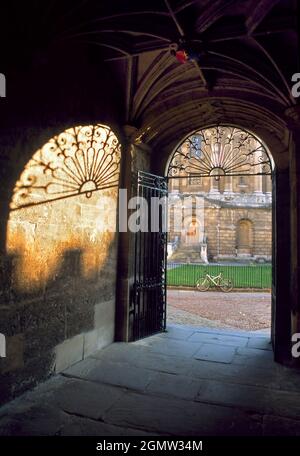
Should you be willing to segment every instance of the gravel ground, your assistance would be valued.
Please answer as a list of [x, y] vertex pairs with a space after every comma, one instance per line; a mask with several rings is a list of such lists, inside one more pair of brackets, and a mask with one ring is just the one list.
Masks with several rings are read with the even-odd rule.
[[216, 328], [236, 328], [244, 330], [252, 331], [269, 328], [271, 324], [271, 294], [264, 292], [233, 292], [228, 294], [220, 292], [203, 292], [168, 289], [168, 305], [167, 310], [169, 323], [211, 327]]

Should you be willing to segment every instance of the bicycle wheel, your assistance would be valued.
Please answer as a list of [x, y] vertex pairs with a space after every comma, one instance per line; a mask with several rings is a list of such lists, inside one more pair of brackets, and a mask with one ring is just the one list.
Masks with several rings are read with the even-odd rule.
[[220, 287], [223, 292], [229, 292], [233, 289], [233, 285], [231, 280], [227, 279], [223, 279], [220, 284]]
[[207, 291], [209, 289], [210, 283], [209, 285], [209, 281], [206, 277], [202, 278], [204, 277], [201, 278], [200, 277], [196, 283], [196, 286], [199, 292], [200, 291]]

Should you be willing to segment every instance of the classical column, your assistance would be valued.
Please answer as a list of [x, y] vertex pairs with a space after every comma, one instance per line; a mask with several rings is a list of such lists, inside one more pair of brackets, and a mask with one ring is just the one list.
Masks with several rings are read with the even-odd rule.
[[[232, 190], [233, 182], [233, 177], [230, 175], [225, 175], [225, 181], [224, 190], [224, 194], [230, 196], [228, 195], [233, 195], [233, 188]], [[231, 146], [229, 153], [228, 152], [228, 157], [229, 163], [233, 163], [234, 162], [233, 157], [233, 150]]]
[[225, 183], [224, 194], [228, 195], [232, 195], [233, 191], [232, 190], [232, 176], [225, 176]]
[[266, 194], [269, 196], [273, 195], [272, 194], [272, 182], [271, 177], [270, 175], [266, 175], [265, 177], [266, 181]]
[[[263, 195], [263, 189], [262, 180], [263, 176], [261, 175], [255, 175], [254, 178], [254, 193], [258, 195]], [[256, 168], [258, 172], [261, 172], [261, 165], [258, 165]]]

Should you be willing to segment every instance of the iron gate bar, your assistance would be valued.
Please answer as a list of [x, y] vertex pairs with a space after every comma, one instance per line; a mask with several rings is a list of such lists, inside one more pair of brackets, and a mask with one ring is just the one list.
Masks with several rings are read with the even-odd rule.
[[[145, 198], [148, 203], [147, 215], [149, 228], [147, 232], [138, 231], [135, 236], [134, 282], [131, 295], [130, 318], [131, 325], [130, 330], [130, 340], [136, 340], [165, 330], [166, 326], [166, 266], [167, 254], [166, 233], [163, 232], [163, 227], [167, 227], [164, 218], [168, 217], [167, 216], [166, 210], [162, 210], [161, 206], [158, 206], [158, 213], [152, 210], [151, 201], [152, 197], [160, 198], [166, 196], [168, 191], [167, 182], [167, 178], [139, 171], [137, 178], [137, 196]], [[158, 232], [152, 231], [152, 223], [160, 228]]]

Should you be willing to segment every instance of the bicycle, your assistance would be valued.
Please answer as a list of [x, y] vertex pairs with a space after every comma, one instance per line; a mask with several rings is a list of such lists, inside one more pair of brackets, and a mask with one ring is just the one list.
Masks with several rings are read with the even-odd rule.
[[196, 283], [196, 287], [198, 291], [206, 291], [212, 286], [219, 288], [224, 292], [229, 292], [233, 289], [233, 285], [231, 280], [229, 279], [225, 279], [222, 272], [215, 276], [211, 276], [207, 272], [205, 276], [198, 279]]

